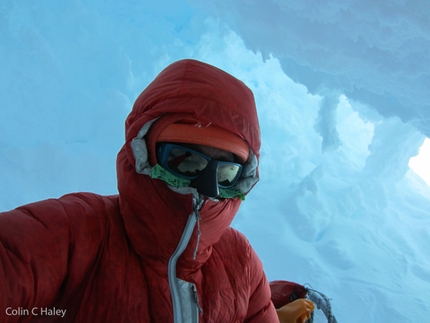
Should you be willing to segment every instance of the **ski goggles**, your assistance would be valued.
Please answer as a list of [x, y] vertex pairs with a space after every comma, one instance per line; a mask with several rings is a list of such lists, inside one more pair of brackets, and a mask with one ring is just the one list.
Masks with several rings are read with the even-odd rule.
[[191, 180], [198, 178], [201, 174], [209, 171], [215, 175], [209, 178], [214, 178], [220, 188], [229, 188], [235, 185], [242, 172], [242, 165], [234, 162], [226, 161], [221, 161], [213, 159], [201, 153], [186, 147], [169, 143], [159, 143], [157, 146], [157, 158], [158, 162], [163, 168], [180, 177]]

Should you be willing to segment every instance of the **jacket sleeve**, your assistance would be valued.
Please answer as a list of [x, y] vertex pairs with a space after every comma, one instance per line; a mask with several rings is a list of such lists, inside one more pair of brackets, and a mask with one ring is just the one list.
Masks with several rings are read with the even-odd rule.
[[263, 265], [253, 249], [250, 246], [250, 263], [249, 276], [251, 289], [250, 290], [250, 296], [247, 317], [245, 322], [250, 323], [264, 322], [267, 323], [280, 323], [271, 299], [271, 293], [268, 281], [263, 270]]
[[35, 308], [48, 307], [53, 303], [61, 287], [63, 293], [68, 291], [71, 295], [74, 290], [64, 291], [64, 285], [73, 286], [77, 282], [82, 280], [97, 252], [97, 247], [101, 231], [98, 218], [94, 216], [97, 203], [94, 198], [89, 195], [72, 194], [59, 199], [53, 199], [29, 204], [8, 212], [0, 213], [0, 322], [26, 322], [31, 320], [31, 310]]

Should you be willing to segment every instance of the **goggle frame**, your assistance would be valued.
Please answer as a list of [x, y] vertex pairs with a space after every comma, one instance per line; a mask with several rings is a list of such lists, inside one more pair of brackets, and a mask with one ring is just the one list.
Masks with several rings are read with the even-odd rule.
[[[158, 143], [156, 148], [157, 152], [156, 154], [158, 163], [165, 169], [175, 175], [182, 178], [192, 180], [196, 179], [213, 160], [217, 162], [217, 172], [221, 171], [219, 166], [225, 165], [237, 167], [237, 172], [235, 175], [234, 180], [231, 181], [229, 185], [223, 185], [218, 182], [218, 186], [221, 188], [229, 188], [234, 187], [241, 175], [243, 168], [243, 166], [239, 163], [227, 161], [222, 161], [209, 157], [204, 154], [192, 149], [182, 145], [174, 143], [162, 142], [163, 143]], [[204, 158], [207, 162], [206, 166], [198, 171], [198, 173], [194, 176], [188, 176], [181, 173], [173, 169], [169, 165], [169, 157], [173, 149], [179, 149], [194, 155]], [[219, 179], [219, 173], [218, 176]]]

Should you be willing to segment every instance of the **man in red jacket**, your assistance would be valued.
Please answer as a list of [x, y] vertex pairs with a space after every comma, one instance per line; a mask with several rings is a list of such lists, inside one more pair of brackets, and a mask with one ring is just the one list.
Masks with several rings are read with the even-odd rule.
[[260, 141], [259, 125], [252, 93], [242, 82], [215, 67], [193, 60], [183, 60], [168, 66], [138, 97], [126, 122], [126, 142], [117, 157], [118, 195], [102, 196], [90, 193], [76, 193], [23, 206], [0, 214], [0, 322], [182, 322], [280, 322], [270, 298], [270, 289], [260, 261], [245, 237], [230, 226], [242, 200], [257, 182]]

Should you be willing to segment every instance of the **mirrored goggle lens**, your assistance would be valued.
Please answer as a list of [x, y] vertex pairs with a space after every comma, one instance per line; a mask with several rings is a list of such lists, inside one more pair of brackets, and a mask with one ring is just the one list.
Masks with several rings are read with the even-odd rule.
[[224, 187], [229, 187], [235, 184], [235, 183], [240, 175], [241, 167], [241, 165], [224, 162], [220, 162], [217, 172], [218, 172], [218, 180], [219, 186]]
[[[210, 161], [209, 158], [201, 154], [190, 149], [185, 149], [180, 147], [176, 147], [171, 149], [167, 157], [167, 166], [169, 170], [181, 176], [191, 178], [195, 178], [206, 168]], [[241, 165], [236, 163], [220, 161], [217, 169], [219, 187], [230, 187], [235, 184], [241, 172]]]
[[184, 149], [176, 148], [172, 148], [167, 158], [167, 164], [170, 169], [171, 170], [183, 176], [190, 177], [195, 177], [208, 165], [209, 161], [202, 156]]

